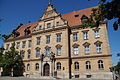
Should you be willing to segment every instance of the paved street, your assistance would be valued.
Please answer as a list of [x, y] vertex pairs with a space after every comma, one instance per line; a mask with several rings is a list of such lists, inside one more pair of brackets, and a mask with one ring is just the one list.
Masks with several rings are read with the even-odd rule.
[[[34, 79], [34, 78], [26, 78], [26, 77], [0, 77], [0, 80], [53, 80], [53, 79]], [[86, 80], [86, 79], [70, 79], [70, 80]], [[69, 79], [59, 79], [59, 80], [69, 80]], [[87, 79], [87, 80], [94, 80], [94, 79]], [[101, 79], [98, 79], [101, 80]], [[54, 80], [56, 80], [54, 79]], [[112, 80], [112, 79], [111, 79]]]

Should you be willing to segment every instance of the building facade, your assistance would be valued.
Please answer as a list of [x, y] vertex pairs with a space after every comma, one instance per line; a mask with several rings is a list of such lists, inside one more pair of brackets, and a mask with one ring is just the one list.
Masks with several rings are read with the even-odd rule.
[[107, 22], [104, 22], [100, 24], [98, 28], [93, 28], [87, 27], [89, 28], [84, 28], [80, 27], [80, 26], [85, 19], [90, 16], [91, 10], [92, 8], [85, 9], [61, 15], [61, 14], [57, 12], [53, 6], [49, 3], [43, 15], [38, 22], [28, 24], [20, 25], [14, 32], [14, 37], [11, 37], [5, 41], [4, 45], [6, 50], [8, 50], [14, 41], [16, 44], [16, 50], [18, 50], [23, 60], [24, 64], [24, 75], [27, 76], [33, 77], [50, 76], [61, 78], [84, 78], [105, 79], [109, 79], [111, 78], [111, 74], [109, 69], [112, 65], [112, 63], [109, 44], [108, 40], [107, 31]]

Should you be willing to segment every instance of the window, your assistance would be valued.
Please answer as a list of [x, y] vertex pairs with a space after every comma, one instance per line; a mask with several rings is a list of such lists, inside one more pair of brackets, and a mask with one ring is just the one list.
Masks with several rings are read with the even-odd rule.
[[95, 30], [94, 32], [95, 38], [99, 38], [100, 37], [99, 30]]
[[51, 23], [48, 23], [47, 26], [47, 28], [51, 28]]
[[57, 47], [56, 50], [57, 55], [60, 56], [61, 54], [61, 47]]
[[91, 69], [91, 66], [90, 61], [86, 61], [86, 69]]
[[25, 48], [26, 44], [26, 41], [23, 41], [22, 44], [22, 48]]
[[74, 55], [78, 55], [78, 47], [74, 47], [73, 49], [74, 53], [73, 51]]
[[46, 44], [50, 43], [50, 35], [48, 36], [46, 36]]
[[39, 26], [39, 30], [43, 29], [42, 28], [42, 26]]
[[79, 63], [77, 62], [75, 62], [74, 65], [75, 70], [79, 70]]
[[88, 32], [83, 32], [84, 41], [85, 40], [89, 39], [88, 38]]
[[45, 55], [50, 55], [50, 49], [51, 48], [47, 47], [45, 53]]
[[28, 59], [29, 59], [31, 54], [31, 50], [26, 51], [28, 52]]
[[78, 35], [79, 34], [75, 33], [73, 35], [73, 40], [76, 41], [78, 40]]
[[60, 25], [59, 22], [56, 22], [56, 26], [59, 26]]
[[28, 42], [28, 47], [31, 47], [32, 43], [32, 41], [30, 39]]
[[61, 34], [57, 34], [57, 42], [61, 42]]
[[37, 39], [37, 43], [35, 44], [40, 45], [40, 37], [35, 38]]
[[10, 49], [9, 48], [9, 44], [6, 44], [6, 50]]
[[30, 71], [30, 64], [27, 64], [27, 71]]
[[96, 44], [96, 51], [97, 53], [102, 52], [101, 44]]
[[98, 63], [98, 68], [100, 69], [104, 69], [104, 64], [102, 60], [99, 60]]
[[24, 55], [25, 51], [20, 51], [20, 55], [22, 59], [24, 59]]
[[85, 50], [85, 53], [88, 54], [90, 53], [90, 49], [89, 45], [85, 45], [87, 46], [84, 46]]
[[59, 61], [57, 64], [57, 70], [61, 70], [61, 63]]
[[35, 70], [39, 70], [39, 64], [37, 62], [35, 65]]
[[20, 42], [17, 42], [16, 49], [19, 49], [20, 47]]
[[36, 48], [36, 58], [39, 57], [40, 57], [40, 49], [38, 48]]

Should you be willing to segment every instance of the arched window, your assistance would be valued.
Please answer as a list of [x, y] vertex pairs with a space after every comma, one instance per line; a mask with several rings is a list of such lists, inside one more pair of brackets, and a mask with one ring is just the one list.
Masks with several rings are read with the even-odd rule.
[[90, 61], [86, 61], [86, 69], [91, 69], [91, 66]]
[[99, 69], [103, 69], [104, 68], [104, 64], [102, 60], [99, 60], [98, 63], [98, 67]]
[[74, 65], [75, 70], [79, 70], [79, 63], [77, 62], [75, 62]]
[[39, 70], [39, 64], [37, 62], [35, 65], [35, 70]]
[[27, 71], [30, 71], [30, 64], [27, 64]]
[[59, 61], [57, 64], [57, 70], [61, 70], [61, 63]]

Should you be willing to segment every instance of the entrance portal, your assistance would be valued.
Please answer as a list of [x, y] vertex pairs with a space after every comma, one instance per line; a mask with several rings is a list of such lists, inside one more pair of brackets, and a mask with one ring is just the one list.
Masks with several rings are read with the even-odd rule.
[[49, 64], [47, 63], [45, 64], [44, 65], [43, 76], [49, 76], [50, 68]]

